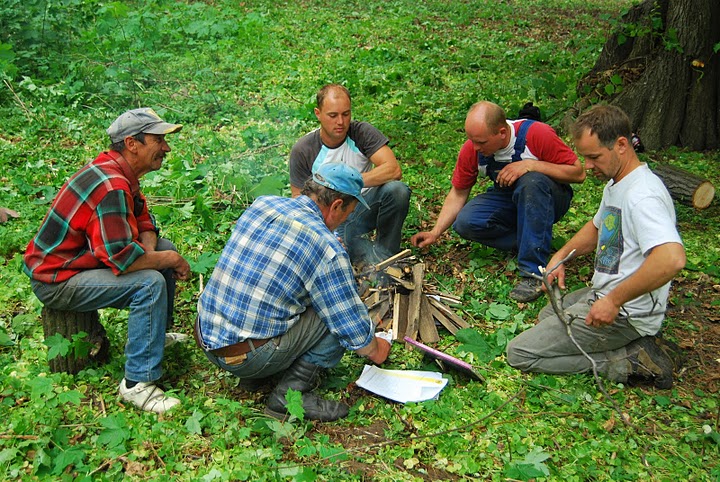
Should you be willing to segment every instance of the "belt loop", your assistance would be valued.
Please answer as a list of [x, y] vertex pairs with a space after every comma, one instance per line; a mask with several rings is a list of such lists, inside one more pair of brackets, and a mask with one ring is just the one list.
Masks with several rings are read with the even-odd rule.
[[247, 340], [247, 341], [250, 347], [251, 352], [253, 352], [254, 353], [256, 349], [255, 350], [255, 346], [253, 342], [249, 337]]

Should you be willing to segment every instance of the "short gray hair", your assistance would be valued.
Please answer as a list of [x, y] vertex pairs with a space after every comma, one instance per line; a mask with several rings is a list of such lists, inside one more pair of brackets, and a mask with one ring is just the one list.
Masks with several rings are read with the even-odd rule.
[[351, 203], [358, 200], [353, 195], [342, 193], [321, 185], [313, 180], [312, 176], [304, 184], [301, 194], [310, 197], [314, 197], [321, 206], [330, 206], [335, 200], [340, 199], [343, 201], [343, 206], [347, 206]]
[[[124, 151], [126, 147], [125, 144], [124, 138], [123, 140], [113, 143], [112, 142], [108, 149], [120, 152]], [[135, 139], [140, 143], [145, 144], [145, 133], [142, 132], [131, 136]]]

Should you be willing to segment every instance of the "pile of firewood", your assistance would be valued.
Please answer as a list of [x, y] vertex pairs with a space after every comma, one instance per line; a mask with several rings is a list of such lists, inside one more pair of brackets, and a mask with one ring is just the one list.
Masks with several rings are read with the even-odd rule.
[[393, 339], [403, 340], [405, 336], [427, 344], [439, 341], [437, 326], [441, 325], [454, 335], [459, 329], [470, 327], [450, 306], [460, 304], [460, 298], [438, 291], [434, 286], [425, 283], [425, 265], [412, 256], [408, 249], [377, 264], [365, 267], [354, 274], [360, 286], [360, 294], [366, 305], [373, 321], [380, 330], [392, 329]]

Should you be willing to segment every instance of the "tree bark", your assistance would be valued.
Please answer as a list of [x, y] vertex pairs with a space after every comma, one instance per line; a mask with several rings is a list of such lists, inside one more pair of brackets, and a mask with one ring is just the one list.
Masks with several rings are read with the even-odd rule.
[[42, 311], [42, 319], [45, 338], [58, 334], [71, 341], [72, 336], [84, 331], [88, 336], [84, 339], [92, 345], [87, 356], [75, 357], [72, 347], [66, 356], [58, 356], [48, 361], [51, 372], [66, 372], [74, 375], [92, 362], [105, 363], [109, 358], [109, 342], [104, 327], [99, 321], [98, 311], [82, 312], [59, 311], [44, 307]]
[[[594, 68], [577, 84], [581, 99], [576, 110], [581, 110], [589, 104], [605, 101], [623, 108], [633, 122], [633, 128], [640, 136], [646, 148], [661, 149], [673, 145], [699, 150], [720, 148], [720, 52], [714, 52], [714, 48], [720, 41], [720, 4], [717, 0], [647, 0], [632, 8], [623, 19], [624, 29], [615, 33], [608, 39]], [[622, 90], [609, 93], [605, 89], [614, 73], [623, 78]], [[646, 31], [644, 35], [631, 34]], [[618, 41], [627, 38], [625, 42]]]

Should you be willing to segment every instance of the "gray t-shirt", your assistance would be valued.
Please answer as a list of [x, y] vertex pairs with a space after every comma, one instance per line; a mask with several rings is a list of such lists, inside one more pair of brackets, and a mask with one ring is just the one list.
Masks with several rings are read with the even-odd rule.
[[[637, 270], [653, 247], [670, 242], [683, 244], [676, 227], [676, 217], [673, 202], [663, 182], [644, 163], [617, 183], [610, 182], [605, 186], [600, 207], [592, 221], [598, 229], [598, 239], [592, 288], [604, 296]], [[670, 286], [669, 282], [659, 288], [628, 302], [621, 308], [620, 315], [630, 316], [632, 324], [641, 335], [655, 335], [660, 329], [664, 316]]]
[[[372, 170], [374, 164], [368, 159], [389, 142], [388, 138], [370, 124], [366, 122], [351, 121], [345, 141], [339, 146], [331, 149], [322, 143], [319, 129], [315, 129], [298, 140], [291, 150], [289, 164], [290, 181], [292, 186], [302, 188], [306, 180], [310, 178], [320, 165], [329, 162], [343, 163], [352, 166], [362, 173]], [[366, 187], [363, 192], [367, 191]]]

